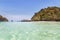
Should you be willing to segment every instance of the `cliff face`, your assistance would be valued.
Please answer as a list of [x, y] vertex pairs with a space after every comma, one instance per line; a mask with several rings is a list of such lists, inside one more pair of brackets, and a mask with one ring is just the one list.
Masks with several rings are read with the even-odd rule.
[[60, 21], [60, 8], [58, 7], [49, 7], [47, 8], [41, 9], [39, 12], [35, 13], [31, 19], [33, 21]]
[[0, 22], [4, 21], [2, 22], [7, 21], [8, 21], [8, 19], [0, 15]]

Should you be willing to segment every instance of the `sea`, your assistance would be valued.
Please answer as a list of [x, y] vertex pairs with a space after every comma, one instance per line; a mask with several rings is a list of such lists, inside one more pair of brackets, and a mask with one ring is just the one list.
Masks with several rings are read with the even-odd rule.
[[60, 22], [47, 22], [41, 21], [43, 22], [40, 21], [38, 22], [0, 22], [0, 40], [60, 40]]

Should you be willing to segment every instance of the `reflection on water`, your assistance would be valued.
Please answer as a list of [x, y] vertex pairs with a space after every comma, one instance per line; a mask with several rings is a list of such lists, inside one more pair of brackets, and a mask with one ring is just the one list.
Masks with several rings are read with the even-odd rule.
[[0, 40], [60, 40], [60, 22], [0, 22]]

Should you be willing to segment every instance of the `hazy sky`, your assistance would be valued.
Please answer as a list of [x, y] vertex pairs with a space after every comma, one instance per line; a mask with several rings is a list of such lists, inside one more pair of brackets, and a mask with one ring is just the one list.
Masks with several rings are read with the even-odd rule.
[[26, 19], [30, 19], [34, 13], [39, 11], [40, 9], [50, 6], [56, 6], [60, 7], [60, 0], [0, 0], [0, 14], [5, 16], [6, 17], [10, 20], [12, 19], [17, 20]]

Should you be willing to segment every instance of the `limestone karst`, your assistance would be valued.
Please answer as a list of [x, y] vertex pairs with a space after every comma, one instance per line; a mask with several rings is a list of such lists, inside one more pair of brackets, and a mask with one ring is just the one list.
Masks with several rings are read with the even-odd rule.
[[0, 15], [0, 22], [8, 21], [8, 19]]
[[39, 12], [35, 13], [31, 19], [33, 21], [60, 21], [60, 8], [58, 7], [49, 7], [47, 8], [41, 9]]

